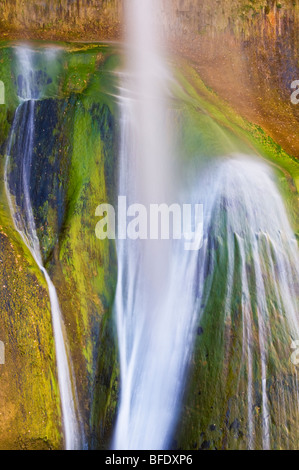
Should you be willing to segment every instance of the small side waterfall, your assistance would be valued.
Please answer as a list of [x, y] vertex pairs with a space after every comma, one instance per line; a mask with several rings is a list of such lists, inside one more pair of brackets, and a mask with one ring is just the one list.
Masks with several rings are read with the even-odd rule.
[[[193, 280], [200, 297], [198, 323], [199, 331], [189, 380], [191, 385], [183, 401], [189, 412], [183, 413], [179, 439], [186, 445], [191, 443], [183, 435], [195, 422], [204, 435], [206, 445], [210, 441], [211, 448], [238, 449], [292, 449], [298, 446], [299, 403], [298, 398], [299, 385], [295, 366], [291, 363], [292, 345], [299, 339], [299, 258], [297, 241], [291, 226], [283, 199], [279, 192], [276, 175], [269, 165], [258, 157], [238, 153], [213, 159], [193, 177], [198, 182], [197, 195], [204, 207], [204, 238], [198, 261], [200, 277]], [[215, 438], [215, 429], [222, 430]], [[194, 390], [200, 390], [198, 397]]]
[[[299, 258], [297, 241], [289, 222], [285, 206], [276, 184], [274, 173], [267, 164], [256, 157], [237, 154], [214, 162], [201, 177], [200, 198], [204, 205], [204, 246], [203, 255], [205, 285], [202, 303], [204, 307], [202, 315], [214, 314], [221, 319], [218, 335], [223, 335], [223, 360], [235, 364], [235, 374], [240, 376], [234, 385], [230, 376], [232, 394], [246, 397], [247, 419], [247, 445], [249, 449], [270, 449], [281, 444], [277, 435], [277, 428], [287, 425], [287, 416], [297, 416], [299, 407], [298, 396], [298, 382], [288, 389], [288, 401], [281, 394], [275, 397], [275, 404], [269, 385], [272, 376], [282, 377], [286, 372], [292, 375], [291, 352], [291, 343], [299, 339]], [[222, 312], [213, 312], [213, 299], [220, 294], [222, 285], [226, 286], [221, 298]], [[257, 392], [260, 396], [261, 425], [257, 424], [256, 405]], [[237, 342], [229, 341], [230, 336], [240, 341], [240, 349], [236, 348]], [[224, 375], [222, 379], [224, 383], [228, 378]], [[275, 406], [281, 412], [278, 416]], [[277, 370], [272, 366], [278, 363]], [[238, 417], [243, 417], [240, 411]]]
[[[51, 308], [57, 367], [65, 443], [65, 449], [74, 450], [80, 448], [81, 442], [77, 418], [77, 404], [75, 403], [76, 391], [75, 383], [71, 371], [71, 361], [67, 349], [66, 334], [56, 290], [43, 264], [39, 241], [36, 230], [30, 194], [31, 167], [34, 143], [34, 127], [35, 105], [40, 93], [35, 83], [33, 62], [35, 52], [29, 48], [18, 46], [16, 50], [17, 65], [20, 71], [18, 78], [18, 92], [21, 103], [16, 111], [12, 127], [6, 154], [5, 173], [5, 185], [8, 202], [15, 227], [30, 251], [39, 268], [43, 273], [48, 286]], [[10, 174], [11, 155], [12, 151], [17, 152], [18, 155], [22, 155], [21, 164], [18, 170], [18, 181], [11, 181]], [[52, 50], [50, 56], [56, 58]], [[11, 190], [13, 184], [15, 191]]]

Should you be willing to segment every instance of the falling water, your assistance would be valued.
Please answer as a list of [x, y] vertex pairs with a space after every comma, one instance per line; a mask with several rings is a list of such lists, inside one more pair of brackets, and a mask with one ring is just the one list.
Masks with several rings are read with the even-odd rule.
[[[204, 206], [204, 240], [201, 258], [203, 264], [205, 284], [202, 300], [203, 311], [202, 316], [214, 314], [216, 324], [220, 320], [218, 336], [224, 335], [223, 364], [227, 361], [234, 365], [238, 378], [234, 389], [230, 378], [231, 395], [247, 398], [247, 448], [271, 449], [274, 445], [288, 447], [277, 436], [277, 428], [289, 425], [275, 410], [273, 404], [280, 408], [286, 416], [298, 416], [298, 381], [288, 388], [288, 401], [280, 394], [276, 397], [270, 396], [269, 379], [273, 373], [273, 364], [277, 364], [276, 377], [282, 377], [282, 383], [291, 372], [291, 342], [299, 338], [298, 298], [299, 294], [299, 259], [297, 242], [289, 222], [285, 206], [277, 187], [273, 169], [256, 157], [237, 154], [211, 163], [200, 177], [199, 196]], [[257, 423], [255, 407], [257, 392], [261, 397], [261, 425]], [[223, 283], [226, 287], [224, 297], [221, 301], [222, 312], [215, 312], [215, 298], [220, 298]], [[229, 338], [239, 338], [242, 346], [240, 354], [234, 340], [233, 347]], [[245, 418], [239, 410], [234, 411], [239, 419]], [[230, 379], [222, 375], [223, 382]]]
[[[48, 286], [51, 307], [57, 366], [65, 442], [66, 449], [71, 450], [79, 448], [80, 444], [79, 430], [76, 416], [75, 395], [75, 384], [70, 371], [71, 361], [67, 351], [66, 334], [56, 290], [43, 264], [39, 241], [37, 234], [30, 194], [31, 169], [34, 144], [34, 129], [35, 107], [36, 100], [40, 97], [40, 91], [37, 86], [33, 63], [35, 56], [35, 52], [27, 47], [17, 46], [16, 51], [17, 64], [20, 73], [18, 77], [18, 94], [21, 102], [16, 111], [8, 144], [5, 168], [5, 185], [7, 197], [15, 228], [21, 236], [45, 278]], [[10, 174], [11, 153], [15, 151], [22, 156], [21, 163], [18, 169], [18, 181], [11, 181]], [[55, 58], [55, 54], [51, 50], [43, 52], [51, 58]], [[14, 191], [10, 190], [14, 186]]]
[[[184, 377], [191, 349], [197, 301], [194, 280], [197, 267], [197, 252], [186, 252], [182, 241], [119, 240], [117, 244], [118, 260], [118, 281], [115, 305], [119, 343], [121, 378], [121, 396], [113, 445], [114, 449], [163, 449], [169, 446], [179, 407]], [[168, 136], [167, 92], [169, 73], [158, 53], [157, 39], [158, 35], [154, 15], [157, 3], [150, 0], [130, 0], [128, 10], [129, 39], [127, 69], [122, 77], [120, 103], [121, 125], [119, 185], [119, 195], [127, 197], [128, 204], [141, 203], [145, 206], [154, 203], [168, 203], [173, 197], [175, 174]]]

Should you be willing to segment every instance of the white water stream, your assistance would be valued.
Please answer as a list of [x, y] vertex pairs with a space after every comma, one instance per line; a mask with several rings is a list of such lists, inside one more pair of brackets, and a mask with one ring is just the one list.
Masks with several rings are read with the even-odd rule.
[[[51, 307], [53, 331], [54, 335], [57, 368], [60, 396], [65, 444], [67, 450], [79, 449], [81, 442], [77, 420], [75, 398], [76, 394], [74, 378], [72, 376], [71, 360], [68, 353], [66, 334], [56, 290], [43, 264], [38, 236], [37, 235], [30, 194], [30, 185], [34, 138], [35, 103], [39, 96], [35, 81], [35, 75], [33, 62], [36, 52], [27, 47], [17, 46], [16, 51], [16, 58], [19, 72], [19, 97], [21, 102], [16, 111], [8, 144], [5, 168], [5, 185], [7, 198], [15, 227], [30, 251], [39, 268], [43, 273], [47, 283]], [[10, 176], [11, 154], [14, 146], [22, 157], [18, 171], [18, 182], [13, 182], [17, 189], [17, 194], [12, 194]], [[48, 55], [50, 60], [55, 60], [55, 51], [47, 51]]]

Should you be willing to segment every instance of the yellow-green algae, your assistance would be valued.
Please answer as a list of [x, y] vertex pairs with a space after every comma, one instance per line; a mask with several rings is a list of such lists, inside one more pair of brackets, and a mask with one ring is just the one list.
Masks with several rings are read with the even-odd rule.
[[[243, 330], [241, 257], [237, 241], [234, 248], [235, 258], [231, 312], [226, 313], [225, 301], [227, 292], [228, 272], [228, 252], [225, 234], [226, 210], [223, 206], [222, 217], [216, 232], [210, 234], [208, 254], [214, 267], [207, 273], [205, 284], [210, 287], [210, 295], [203, 302], [200, 308], [202, 315], [198, 322], [198, 331], [185, 388], [182, 408], [172, 446], [176, 449], [248, 449], [247, 389], [248, 385], [247, 371], [240, 362], [243, 340]], [[299, 161], [289, 155], [259, 128], [242, 118], [211, 90], [207, 88], [193, 69], [184, 64], [183, 72], [177, 73], [176, 93], [182, 103], [177, 105], [181, 132], [181, 140], [187, 165], [194, 160], [205, 161], [235, 152], [259, 155], [268, 160], [273, 167], [295, 231], [299, 229], [298, 196]], [[285, 319], [279, 314], [279, 306], [273, 303], [274, 294], [267, 301], [271, 319], [272, 338], [268, 338], [266, 348], [269, 354], [267, 366], [266, 384], [270, 410], [270, 420], [273, 424], [271, 442], [272, 449], [298, 449], [299, 436], [297, 425], [296, 368], [290, 361], [291, 349], [291, 340], [283, 326]], [[252, 338], [250, 346], [253, 356], [253, 420], [256, 430], [253, 437], [256, 447], [262, 448], [262, 420], [261, 375], [259, 355], [259, 327], [257, 317], [256, 292], [251, 290]], [[254, 273], [249, 270], [253, 264], [252, 253], [247, 252], [246, 266], [249, 282], [254, 283]], [[279, 407], [284, 400], [288, 409], [288, 415], [284, 418]], [[266, 265], [263, 274], [272, 285]]]
[[[113, 242], [101, 242], [95, 238], [95, 209], [101, 202], [112, 202], [115, 197], [117, 162], [118, 123], [117, 109], [113, 97], [115, 92], [113, 71], [117, 68], [120, 60], [111, 46], [74, 44], [64, 46], [54, 66], [39, 65], [52, 80], [42, 102], [37, 104], [36, 124], [46, 131], [35, 143], [36, 186], [46, 188], [33, 202], [44, 260], [57, 289], [67, 330], [77, 383], [79, 401], [87, 440], [91, 447], [108, 448], [111, 438], [119, 394], [117, 349], [112, 310], [116, 278], [116, 254]], [[6, 416], [0, 425], [3, 441], [0, 448], [60, 448], [62, 444], [57, 380], [49, 303], [45, 282], [30, 255], [13, 229], [5, 198], [4, 189], [1, 184], [1, 243], [0, 250], [3, 263], [0, 277], [1, 295], [2, 322], [0, 332], [7, 347], [7, 359], [17, 361], [15, 366], [0, 366], [3, 382], [1, 403], [8, 403]], [[298, 193], [293, 180], [298, 184], [298, 164], [268, 137], [263, 130], [243, 119], [204, 84], [193, 70], [184, 63], [177, 74], [179, 85], [175, 89], [178, 125], [186, 159], [211, 158], [237, 150], [259, 153], [277, 166], [279, 178], [294, 226], [298, 230]], [[228, 446], [245, 448], [245, 441], [231, 420], [225, 428], [217, 423], [225, 421], [226, 408], [230, 402], [231, 410], [245, 404], [229, 393], [236, 374], [233, 352], [229, 364], [223, 364], [221, 353], [225, 340], [221, 290], [225, 289], [225, 273], [220, 270], [215, 281], [219, 287], [219, 297], [206, 306], [206, 315], [201, 327], [212, 334], [199, 337], [196, 343], [183, 411], [174, 447], [187, 448]], [[3, 47], [0, 52], [0, 69], [8, 88], [8, 105], [0, 107], [2, 127], [1, 143], [7, 136], [17, 102], [12, 76], [11, 49]], [[236, 316], [232, 328], [232, 351], [241, 347]], [[210, 392], [223, 370], [227, 379], [213, 399]], [[227, 252], [223, 250], [220, 263], [225, 271]], [[47, 109], [51, 110], [51, 122], [47, 121]], [[4, 145], [2, 145], [2, 173], [4, 161]], [[256, 407], [256, 420], [260, 419], [260, 410]], [[239, 300], [236, 292], [236, 311]], [[279, 391], [279, 385], [271, 384]]]
[[[62, 52], [58, 56], [58, 65], [36, 64], [52, 79], [42, 102], [37, 102], [35, 122], [39, 135], [35, 140], [33, 171], [36, 178], [33, 204], [42, 250], [47, 267], [57, 288], [68, 335], [77, 385], [81, 416], [84, 422], [87, 442], [98, 439], [91, 436], [90, 427], [94, 426], [93, 436], [105, 429], [105, 423], [97, 422], [92, 424], [91, 407], [95, 417], [98, 411], [92, 404], [95, 396], [106, 395], [105, 401], [109, 403], [113, 382], [101, 373], [107, 366], [102, 364], [103, 356], [111, 371], [117, 363], [113, 329], [111, 325], [111, 306], [113, 302], [116, 274], [116, 262], [114, 245], [108, 242], [100, 243], [95, 236], [95, 209], [101, 203], [110, 199], [112, 182], [106, 182], [106, 173], [112, 175], [116, 138], [115, 133], [114, 104], [111, 99], [103, 98], [105, 77], [104, 54], [109, 55], [109, 47], [73, 46], [78, 52]], [[0, 447], [21, 448], [60, 448], [62, 444], [59, 404], [59, 394], [56, 377], [55, 356], [49, 304], [45, 281], [20, 238], [13, 229], [2, 184], [3, 214], [0, 219], [5, 239], [1, 245], [3, 264], [1, 280], [12, 298], [13, 313], [18, 320], [14, 320], [7, 306], [6, 296], [2, 295], [2, 330], [4, 343], [10, 333], [6, 322], [14, 324], [14, 354], [19, 354], [23, 358], [20, 366], [12, 368], [10, 360], [3, 370], [11, 371], [11, 376], [7, 373], [9, 388], [3, 383], [3, 403], [13, 404], [16, 416], [22, 415], [21, 423], [16, 419], [1, 429], [6, 442]], [[15, 90], [12, 86], [12, 100], [7, 92], [9, 106], [0, 108], [3, 125], [2, 168], [5, 160], [5, 141], [17, 102]], [[1, 48], [2, 58], [7, 58], [5, 66], [13, 84], [15, 79], [11, 49]], [[21, 269], [16, 271], [7, 253], [6, 240], [21, 256], [17, 260]], [[109, 343], [110, 353], [101, 351], [101, 344]], [[31, 328], [38, 322], [37, 339]], [[105, 409], [105, 403], [100, 400], [100, 414]], [[41, 351], [42, 357], [32, 355], [34, 350]], [[10, 282], [17, 285], [17, 289], [10, 288]], [[28, 317], [27, 309], [32, 317], [32, 326]], [[12, 346], [7, 345], [7, 358]], [[60, 73], [57, 81], [57, 66]], [[19, 395], [12, 392], [19, 389]], [[24, 291], [25, 300], [20, 294]]]

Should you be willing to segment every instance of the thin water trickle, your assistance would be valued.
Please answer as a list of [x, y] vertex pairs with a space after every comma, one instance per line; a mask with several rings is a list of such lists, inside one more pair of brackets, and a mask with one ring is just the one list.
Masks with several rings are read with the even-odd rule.
[[[10, 210], [15, 227], [30, 251], [39, 268], [42, 272], [47, 282], [51, 307], [53, 331], [54, 335], [57, 368], [65, 443], [65, 449], [74, 450], [79, 448], [81, 444], [77, 415], [78, 410], [75, 402], [76, 390], [74, 378], [71, 373], [71, 360], [68, 353], [66, 334], [58, 299], [57, 293], [48, 273], [43, 264], [39, 240], [37, 235], [30, 193], [30, 184], [34, 139], [35, 102], [39, 97], [39, 92], [34, 79], [34, 66], [35, 52], [27, 47], [18, 46], [15, 50], [17, 63], [17, 67], [20, 72], [18, 76], [18, 90], [21, 103], [16, 111], [6, 152], [5, 175], [5, 188]], [[11, 153], [16, 150], [22, 157], [16, 181], [11, 181], [10, 175]], [[10, 190], [13, 184], [15, 189], [14, 193]], [[52, 57], [55, 61], [55, 53]]]
[[[298, 379], [294, 383], [292, 402], [281, 393], [276, 401], [280, 416], [275, 415], [269, 393], [269, 365], [278, 352], [273, 340], [278, 328], [281, 341], [287, 344], [299, 339], [298, 302], [299, 257], [297, 243], [288, 219], [286, 209], [270, 167], [256, 157], [239, 155], [210, 160], [183, 192], [187, 203], [204, 205], [204, 239], [201, 251], [187, 252], [183, 240], [117, 240], [118, 280], [115, 304], [120, 363], [121, 385], [119, 408], [112, 448], [125, 450], [138, 449], [161, 450], [169, 448], [181, 409], [182, 393], [194, 340], [194, 331], [200, 317], [206, 314], [205, 307], [217, 293], [213, 284], [225, 283], [224, 319], [231, 319], [235, 301], [239, 299], [238, 319], [242, 333], [240, 364], [247, 383], [242, 390], [246, 403], [246, 442], [249, 449], [273, 447], [274, 433], [283, 434], [279, 426], [286, 425], [289, 409], [298, 411]], [[122, 75], [119, 102], [121, 123], [118, 195], [127, 197], [128, 204], [172, 203], [175, 195], [182, 200], [174, 156], [171, 150], [169, 107], [168, 101], [170, 73], [160, 55], [157, 41], [158, 32], [153, 9], [157, 4], [152, 0], [130, 0], [127, 13], [130, 17], [127, 69]], [[5, 184], [8, 201], [15, 227], [44, 275], [48, 286], [51, 308], [66, 449], [78, 449], [82, 443], [79, 431], [75, 384], [67, 344], [65, 330], [56, 290], [43, 264], [30, 195], [30, 185], [35, 126], [35, 110], [40, 91], [34, 82], [34, 52], [28, 48], [17, 47], [16, 54], [19, 69], [23, 70], [18, 82], [20, 105], [16, 111], [8, 145], [5, 169]], [[11, 180], [10, 166], [12, 153], [22, 155], [16, 181]], [[257, 426], [256, 409], [257, 389], [260, 394], [259, 409], [262, 424]], [[256, 438], [261, 429], [260, 443]], [[49, 53], [52, 61], [56, 54]]]

